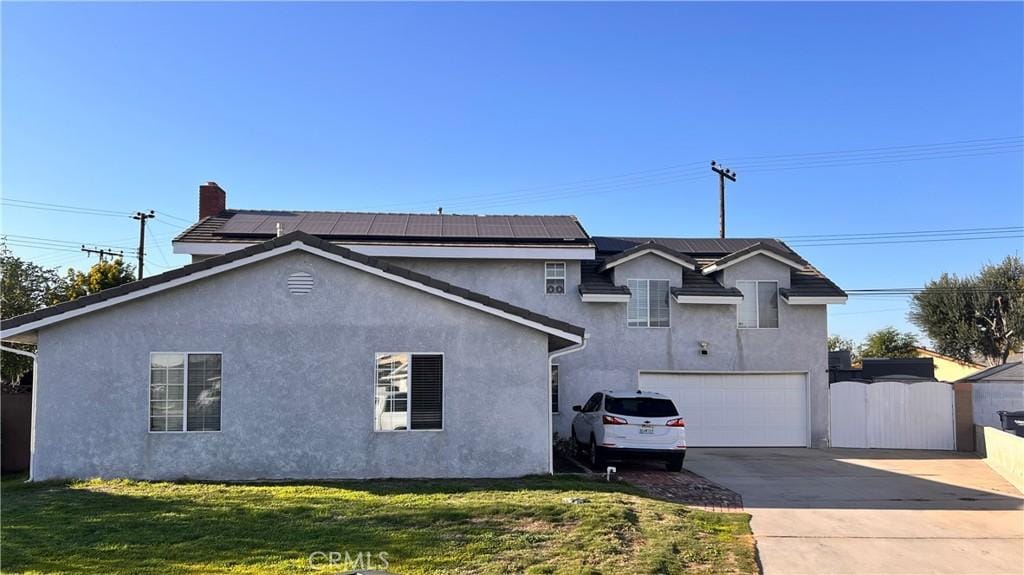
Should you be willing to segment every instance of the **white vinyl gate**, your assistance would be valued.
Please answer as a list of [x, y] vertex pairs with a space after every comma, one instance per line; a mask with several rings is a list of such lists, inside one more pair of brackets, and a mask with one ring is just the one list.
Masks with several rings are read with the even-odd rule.
[[830, 384], [830, 416], [831, 446], [836, 447], [911, 449], [955, 450], [954, 392], [951, 384], [931, 381], [909, 383], [897, 381], [890, 381], [870, 383], [847, 381]]

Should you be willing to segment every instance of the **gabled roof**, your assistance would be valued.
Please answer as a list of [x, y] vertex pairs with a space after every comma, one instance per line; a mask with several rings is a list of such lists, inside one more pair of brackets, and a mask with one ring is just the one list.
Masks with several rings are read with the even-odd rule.
[[677, 251], [655, 241], [651, 240], [620, 252], [610, 257], [605, 259], [601, 271], [606, 270], [648, 254], [652, 254], [676, 263], [686, 269], [692, 270], [696, 269], [696, 261], [688, 255]]
[[716, 260], [709, 265], [702, 268], [702, 273], [706, 275], [719, 271], [758, 255], [764, 255], [798, 270], [803, 270], [807, 263], [793, 252], [781, 248], [772, 243], [757, 242], [745, 248], [735, 251]]
[[299, 231], [324, 239], [350, 243], [384, 241], [411, 243], [454, 243], [515, 245], [552, 244], [575, 244], [590, 245], [590, 237], [574, 215], [481, 215], [382, 213], [337, 211], [247, 210], [231, 209], [201, 220], [174, 238], [173, 243], [249, 243], [274, 238], [279, 223], [284, 233]]
[[988, 368], [967, 376], [957, 381], [964, 382], [1003, 381], [1018, 381], [1024, 384], [1024, 363], [1020, 362], [1008, 362], [1008, 363]]
[[39, 328], [178, 286], [296, 249], [301, 249], [373, 274], [514, 322], [519, 323], [549, 334], [549, 347], [558, 348], [582, 342], [585, 332], [584, 328], [475, 292], [451, 284], [333, 244], [300, 231], [296, 231], [249, 247], [211, 258], [163, 273], [30, 313], [0, 321], [0, 339], [7, 340], [12, 337], [32, 332]]
[[732, 301], [737, 299], [742, 300], [742, 292], [735, 287], [729, 288], [723, 286], [714, 279], [696, 271], [684, 270], [681, 286], [670, 290], [672, 295], [681, 303], [685, 303], [686, 297], [698, 302], [706, 298], [719, 298]]
[[[846, 300], [846, 293], [782, 241], [770, 238], [715, 238], [621, 237], [593, 236], [599, 257], [610, 258], [621, 252], [652, 242], [690, 257], [696, 261], [698, 270], [706, 270], [716, 262], [737, 263], [737, 259], [760, 249], [790, 261], [790, 288], [780, 290], [780, 295], [791, 303], [839, 303]], [[687, 281], [692, 285], [700, 280], [685, 274], [682, 290], [687, 290]], [[734, 298], [735, 294], [722, 295], [722, 299]], [[704, 283], [707, 288], [714, 289], [710, 284]], [[696, 295], [687, 295], [682, 297], [701, 297]]]

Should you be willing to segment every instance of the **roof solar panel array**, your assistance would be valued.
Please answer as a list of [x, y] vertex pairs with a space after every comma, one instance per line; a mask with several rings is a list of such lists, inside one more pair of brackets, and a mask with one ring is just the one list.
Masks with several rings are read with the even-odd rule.
[[437, 237], [488, 240], [537, 239], [586, 240], [590, 238], [573, 216], [491, 216], [424, 214], [355, 213], [346, 212], [243, 211], [233, 211], [216, 233], [221, 236], [268, 236], [276, 234], [279, 222], [285, 232], [297, 230], [323, 237], [340, 237], [349, 236], [427, 238]]

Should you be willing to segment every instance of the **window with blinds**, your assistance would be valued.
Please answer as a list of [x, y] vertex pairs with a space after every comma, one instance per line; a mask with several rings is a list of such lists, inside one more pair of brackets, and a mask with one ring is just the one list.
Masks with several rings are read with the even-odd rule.
[[374, 430], [379, 431], [440, 430], [443, 426], [443, 355], [437, 354], [386, 353], [376, 355], [375, 402]]
[[150, 354], [150, 432], [221, 431], [221, 355], [217, 353], [160, 353]]
[[627, 304], [627, 326], [632, 327], [670, 327], [669, 284], [668, 280], [628, 279], [627, 284], [631, 293], [629, 302]]

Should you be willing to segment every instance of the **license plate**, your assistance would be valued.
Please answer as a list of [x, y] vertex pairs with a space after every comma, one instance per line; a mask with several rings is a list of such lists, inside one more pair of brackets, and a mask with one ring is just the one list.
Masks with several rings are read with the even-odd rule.
[[653, 425], [649, 424], [643, 424], [640, 428], [640, 434], [653, 434], [654, 430]]

